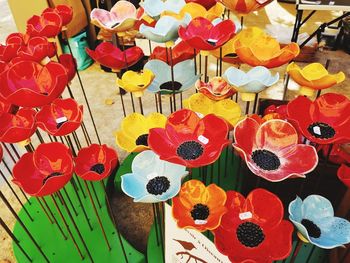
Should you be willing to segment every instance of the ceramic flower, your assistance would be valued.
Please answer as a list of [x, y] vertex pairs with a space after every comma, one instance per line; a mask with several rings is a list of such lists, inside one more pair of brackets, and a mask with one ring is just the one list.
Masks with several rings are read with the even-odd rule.
[[62, 66], [66, 69], [68, 79], [68, 83], [69, 81], [70, 83], [75, 76], [76, 72], [76, 59], [70, 54], [61, 54], [59, 57], [59, 61]]
[[166, 1], [158, 0], [145, 0], [142, 2], [140, 2], [140, 6], [144, 9], [145, 13], [154, 18], [158, 18], [163, 12], [167, 11], [171, 11], [178, 14], [185, 4], [186, 4], [184, 0], [164, 0]]
[[121, 79], [117, 79], [117, 85], [125, 90], [129, 92], [131, 92], [137, 97], [141, 97], [147, 88], [152, 82], [154, 78], [154, 74], [150, 70], [146, 69], [145, 70], [140, 72], [136, 72], [131, 70], [125, 72], [122, 77]]
[[262, 66], [258, 66], [249, 70], [247, 73], [235, 67], [231, 67], [226, 70], [223, 76], [223, 78], [239, 92], [241, 92], [242, 98], [245, 101], [253, 101], [255, 97], [255, 94], [260, 92], [273, 85], [277, 83], [279, 79], [279, 73], [276, 73], [273, 77], [270, 71], [266, 68]]
[[276, 119], [287, 119], [288, 117], [287, 110], [287, 106], [288, 105], [284, 104], [278, 106], [273, 104], [269, 106], [264, 110], [264, 117], [262, 118], [266, 119], [270, 118], [269, 116]]
[[294, 43], [290, 43], [281, 49], [280, 45], [276, 39], [272, 37], [267, 35], [259, 28], [254, 27], [242, 30], [236, 37], [235, 42], [235, 50], [239, 58], [242, 62], [254, 67], [255, 66], [264, 66], [268, 68], [273, 68], [278, 67], [287, 63], [293, 59], [299, 54], [300, 50], [298, 44]]
[[220, 226], [214, 232], [215, 239], [214, 240], [216, 247], [221, 253], [228, 256], [231, 262], [273, 262], [287, 258], [291, 252], [292, 248], [292, 242], [293, 226], [288, 220], [283, 220], [284, 212], [283, 204], [277, 196], [270, 192], [264, 189], [259, 188], [250, 192], [246, 198], [239, 193], [234, 191], [227, 191], [227, 200], [225, 205], [228, 211], [223, 217]]
[[350, 163], [350, 145], [349, 143], [341, 144], [336, 143], [334, 144], [320, 144], [316, 146], [317, 151], [321, 153], [321, 154], [325, 159], [328, 158], [328, 162], [329, 161], [336, 164]]
[[342, 181], [349, 189], [350, 187], [350, 167], [348, 165], [344, 164], [343, 164], [338, 168], [337, 175], [338, 177], [340, 181]]
[[186, 60], [177, 64], [173, 67], [174, 77], [174, 82], [172, 82], [171, 71], [171, 67], [166, 63], [160, 60], [153, 59], [155, 60], [150, 60], [145, 64], [144, 68], [152, 71], [155, 76], [150, 86], [148, 87], [148, 91], [155, 93], [160, 92], [163, 94], [170, 94], [174, 92], [177, 93], [182, 92], [194, 86], [195, 82], [199, 79], [200, 75], [195, 75], [194, 63], [193, 60]]
[[177, 40], [178, 36], [178, 30], [180, 26], [186, 26], [191, 20], [191, 16], [186, 13], [182, 19], [177, 19], [173, 17], [169, 16], [162, 16], [156, 23], [153, 27], [142, 24], [139, 29], [140, 33], [144, 35], [148, 39], [155, 42], [160, 43], [173, 42]]
[[138, 18], [137, 16], [137, 12], [136, 8], [131, 2], [122, 0], [117, 2], [109, 11], [103, 9], [95, 8], [92, 11], [90, 15], [91, 23], [95, 25], [105, 31], [113, 33], [124, 32], [133, 28]]
[[230, 99], [225, 99], [218, 101], [212, 100], [203, 94], [201, 93], [195, 93], [187, 99], [182, 102], [184, 107], [196, 112], [205, 116], [209, 114], [213, 114], [226, 120], [232, 129], [241, 117], [241, 108], [237, 103]]
[[104, 144], [102, 145], [92, 144], [89, 146], [81, 149], [78, 153], [77, 157], [74, 158], [75, 165], [74, 168], [75, 174], [85, 180], [92, 181], [99, 181], [104, 179], [110, 175], [117, 165], [118, 159], [117, 152], [113, 149]]
[[0, 96], [0, 116], [4, 113], [8, 113], [11, 108], [11, 104], [9, 103], [4, 99]]
[[197, 17], [190, 22], [187, 27], [180, 26], [179, 31], [179, 35], [182, 40], [186, 42], [195, 49], [208, 51], [209, 50], [213, 50], [219, 48], [233, 37], [235, 33], [235, 24], [230, 20], [225, 20], [214, 25], [212, 22], [202, 17]]
[[173, 216], [177, 223], [178, 227], [195, 229], [201, 232], [208, 230], [216, 229], [220, 224], [222, 216], [226, 213], [226, 209], [225, 205], [226, 199], [226, 192], [215, 184], [211, 184], [206, 187], [200, 180], [189, 180], [183, 184], [179, 193], [179, 196], [173, 198], [172, 210]]
[[302, 95], [307, 95], [312, 96], [315, 90], [320, 90], [329, 88], [335, 85], [344, 81], [345, 79], [345, 74], [341, 71], [335, 74], [329, 74], [328, 70], [320, 63], [312, 63], [308, 65], [301, 69], [298, 65], [294, 63], [289, 64], [287, 68], [288, 73], [293, 80], [301, 86], [300, 91]]
[[[31, 37], [26, 44], [21, 47], [18, 51], [17, 55], [25, 60], [32, 60], [37, 62], [41, 62], [44, 58], [48, 57], [49, 58], [52, 54], [52, 43], [49, 42], [46, 37]], [[51, 61], [48, 58], [48, 60], [42, 64], [45, 64]], [[53, 51], [56, 52], [56, 50]]]
[[52, 12], [57, 13], [60, 17], [62, 22], [62, 26], [65, 26], [70, 23], [73, 17], [73, 9], [71, 6], [65, 5], [57, 5], [53, 8], [47, 8], [42, 12], [44, 13], [48, 13]]
[[224, 120], [212, 114], [207, 115], [201, 119], [195, 112], [187, 109], [182, 109], [173, 113], [168, 117], [165, 128], [154, 128], [150, 130], [148, 138], [148, 143], [151, 149], [160, 156], [160, 159], [183, 165], [187, 167], [198, 167], [208, 165], [215, 162], [219, 157], [222, 151], [228, 144], [227, 136], [228, 130], [228, 126]]
[[298, 134], [294, 127], [287, 121], [277, 119], [273, 119], [265, 122], [260, 125], [256, 120], [248, 117], [241, 121], [235, 126], [234, 135], [234, 147], [242, 156], [245, 160], [248, 167], [254, 174], [272, 182], [276, 182], [284, 180], [291, 177], [305, 177], [306, 174], [312, 171], [316, 168], [318, 161], [317, 152], [313, 146], [302, 144], [298, 144]]
[[149, 149], [148, 140], [149, 130], [153, 128], [164, 128], [166, 121], [166, 117], [159, 113], [151, 113], [146, 117], [138, 113], [133, 113], [125, 117], [122, 121], [120, 129], [116, 133], [116, 143], [119, 147], [128, 152], [140, 152]]
[[236, 90], [228, 83], [221, 77], [214, 77], [208, 82], [207, 83], [200, 80], [198, 80], [195, 84], [197, 91], [205, 95], [212, 100], [216, 100], [216, 101], [225, 99], [230, 97], [236, 93]]
[[[180, 62], [194, 58], [194, 56], [199, 52], [197, 51], [196, 51], [184, 41], [180, 41], [179, 43], [172, 47], [172, 51], [170, 53], [170, 48], [163, 47], [159, 46], [156, 46], [153, 50], [151, 56], [150, 54], [150, 59], [157, 59], [167, 63], [167, 64], [171, 65], [175, 65]], [[172, 58], [171, 60], [171, 56], [172, 54]]]
[[188, 173], [185, 166], [180, 165], [161, 160], [159, 158], [153, 151], [146, 150], [136, 156], [133, 160], [131, 169], [133, 169], [131, 173], [124, 174], [121, 178], [121, 187], [124, 193], [134, 199], [134, 202], [151, 203], [155, 203], [169, 200], [179, 193], [181, 185], [181, 181]]
[[56, 136], [62, 136], [67, 135], [79, 128], [83, 119], [83, 106], [78, 104], [74, 99], [69, 98], [67, 99], [56, 99], [50, 104], [43, 106], [40, 110], [36, 115], [36, 119], [38, 127], [51, 135]]
[[342, 218], [335, 217], [331, 202], [327, 199], [319, 195], [310, 195], [302, 201], [297, 195], [297, 198], [289, 204], [289, 218], [293, 223], [304, 238], [315, 246], [325, 249], [330, 249], [341, 246], [350, 242], [350, 222]]
[[187, 4], [188, 3], [195, 3], [202, 6], [208, 10], [217, 4], [217, 1], [215, 0], [185, 0]]
[[55, 142], [51, 143], [41, 143], [34, 152], [24, 154], [15, 165], [13, 169], [13, 182], [19, 186], [28, 194], [32, 196], [40, 197], [52, 194], [58, 191], [68, 183], [72, 176], [73, 172], [73, 163], [71, 151], [68, 147], [61, 143]]
[[129, 48], [124, 51], [122, 51], [109, 42], [104, 42], [99, 44], [94, 51], [87, 48], [86, 47], [86, 51], [92, 59], [102, 65], [110, 68], [116, 71], [129, 67], [133, 65], [139, 61], [144, 55], [142, 49], [136, 46]]
[[288, 103], [287, 109], [289, 118], [294, 121], [299, 131], [309, 140], [318, 144], [340, 143], [349, 141], [350, 137], [349, 131], [350, 127], [350, 100], [344, 95], [332, 93], [327, 93], [322, 95], [314, 101], [312, 101], [306, 97], [300, 96]]
[[0, 44], [0, 61], [6, 62], [7, 63], [17, 56], [18, 51], [24, 44], [23, 35], [20, 33], [14, 33], [7, 36], [5, 43], [5, 45]]
[[226, 7], [230, 10], [239, 14], [247, 14], [251, 12], [255, 11], [265, 6], [274, 0], [218, 0], [218, 2], [220, 2]]
[[44, 13], [39, 16], [35, 15], [30, 18], [27, 22], [27, 28], [26, 32], [29, 36], [33, 37], [36, 36], [40, 36], [49, 38], [53, 38], [57, 36], [61, 31], [62, 27], [62, 21], [60, 15], [54, 12], [46, 12], [48, 13]]
[[12, 114], [7, 112], [3, 112], [0, 116], [0, 141], [8, 143], [15, 143], [23, 141], [29, 138], [33, 135], [36, 130], [35, 115], [35, 111], [32, 109], [21, 108], [15, 113], [17, 114]]

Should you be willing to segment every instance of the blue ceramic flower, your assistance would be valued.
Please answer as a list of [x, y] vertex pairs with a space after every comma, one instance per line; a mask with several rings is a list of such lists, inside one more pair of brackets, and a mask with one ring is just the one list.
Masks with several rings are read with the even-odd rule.
[[173, 92], [173, 86], [175, 93], [182, 92], [194, 86], [195, 82], [199, 79], [200, 75], [195, 75], [194, 64], [192, 59], [180, 62], [173, 66], [174, 76], [174, 84], [172, 84], [171, 67], [166, 63], [160, 60], [154, 59], [155, 60], [150, 60], [145, 64], [144, 69], [148, 69], [152, 71], [155, 76], [150, 86], [148, 87], [148, 91], [155, 93], [160, 92], [163, 94], [169, 94]]
[[289, 204], [289, 218], [297, 228], [301, 235], [311, 243], [321, 248], [330, 249], [346, 244], [350, 242], [350, 222], [342, 218], [334, 217], [334, 213], [332, 205], [328, 199], [318, 195], [310, 195], [303, 201], [298, 197]]
[[150, 150], [146, 150], [137, 155], [132, 162], [132, 173], [125, 174], [121, 178], [121, 187], [124, 193], [130, 197], [134, 198], [134, 202], [153, 203], [165, 201], [170, 199], [177, 195], [181, 187], [181, 181], [188, 173], [185, 166], [180, 165], [161, 160], [158, 158], [160, 157]]
[[139, 30], [141, 34], [142, 34], [148, 39], [155, 42], [160, 43], [164, 43], [170, 41], [176, 41], [178, 37], [178, 30], [180, 26], [187, 26], [188, 24], [191, 20], [191, 16], [190, 15], [186, 13], [182, 20], [177, 20], [176, 18], [169, 16], [162, 16], [156, 23], [154, 27], [148, 26], [144, 24], [141, 25]]
[[160, 0], [144, 0], [144, 1], [140, 3], [140, 4], [148, 15], [154, 18], [158, 17], [165, 11], [170, 11], [178, 14], [186, 3], [185, 0], [168, 0], [164, 1]]

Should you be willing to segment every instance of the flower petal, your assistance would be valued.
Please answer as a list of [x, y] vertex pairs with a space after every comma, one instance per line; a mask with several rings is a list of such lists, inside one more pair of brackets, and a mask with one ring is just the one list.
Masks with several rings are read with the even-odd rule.
[[121, 188], [123, 192], [127, 195], [131, 197], [136, 201], [138, 199], [142, 198], [148, 194], [146, 187], [147, 181], [148, 183], [147, 178], [134, 173], [128, 173], [130, 174], [126, 174], [121, 177]]
[[319, 195], [311, 195], [304, 199], [302, 207], [302, 214], [304, 219], [308, 219], [314, 222], [322, 218], [330, 217], [334, 216], [334, 212], [333, 207], [330, 201], [327, 199]]
[[255, 141], [254, 139], [256, 135], [259, 128], [259, 123], [254, 119], [248, 117], [237, 123], [234, 130], [234, 138], [235, 144], [234, 142], [233, 146], [238, 147], [242, 150], [249, 155], [252, 153], [252, 149], [256, 147], [255, 145]]

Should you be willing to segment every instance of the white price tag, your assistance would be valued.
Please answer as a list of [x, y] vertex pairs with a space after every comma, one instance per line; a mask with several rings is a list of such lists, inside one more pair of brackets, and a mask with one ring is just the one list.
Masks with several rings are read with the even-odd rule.
[[202, 135], [201, 134], [198, 138], [198, 140], [204, 144], [207, 144], [209, 141], [209, 139]]
[[249, 219], [252, 218], [252, 213], [250, 212], [243, 212], [245, 213], [240, 213], [239, 216], [240, 219], [243, 220]]
[[321, 131], [319, 126], [314, 126], [313, 128], [313, 132], [316, 134], [321, 135]]
[[64, 116], [56, 119], [56, 123], [58, 124], [68, 121], [68, 119]]
[[195, 224], [198, 225], [203, 225], [207, 223], [207, 220], [195, 220]]
[[208, 39], [208, 42], [215, 43], [219, 42], [218, 41], [217, 39]]

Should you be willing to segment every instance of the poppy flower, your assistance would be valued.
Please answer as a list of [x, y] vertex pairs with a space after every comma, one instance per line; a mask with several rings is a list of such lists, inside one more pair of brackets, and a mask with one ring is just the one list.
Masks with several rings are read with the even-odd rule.
[[48, 13], [52, 12], [57, 13], [60, 17], [62, 22], [62, 26], [65, 26], [70, 23], [73, 17], [73, 9], [71, 6], [65, 5], [58, 5], [53, 8], [47, 8], [42, 12], [44, 13]]
[[243, 120], [236, 125], [234, 131], [234, 147], [242, 156], [245, 160], [248, 167], [254, 174], [272, 182], [276, 182], [284, 180], [291, 177], [305, 177], [306, 174], [312, 171], [316, 168], [318, 161], [317, 152], [313, 146], [302, 144], [298, 144], [298, 134], [294, 127], [287, 121], [277, 119], [273, 119], [265, 122], [260, 125], [256, 120], [248, 117]]
[[62, 26], [62, 21], [60, 15], [54, 12], [46, 12], [48, 13], [44, 13], [39, 16], [35, 15], [30, 18], [27, 22], [27, 28], [26, 32], [30, 37], [39, 36], [50, 38], [54, 38], [55, 37], [61, 32]]
[[32, 136], [36, 130], [35, 115], [36, 112], [32, 109], [21, 108], [15, 113], [17, 114], [12, 114], [7, 112], [3, 112], [0, 116], [0, 141], [8, 143], [15, 143], [26, 140]]
[[202, 6], [206, 8], [206, 10], [208, 10], [217, 4], [217, 1], [215, 0], [185, 0], [187, 4], [188, 3], [195, 3]]
[[59, 56], [59, 63], [65, 68], [67, 72], [68, 82], [71, 82], [74, 77], [75, 77], [76, 71], [76, 59], [70, 54], [63, 54]]
[[144, 56], [143, 52], [141, 48], [136, 46], [128, 48], [124, 51], [122, 51], [109, 42], [103, 42], [97, 46], [95, 50], [91, 50], [88, 48], [86, 48], [86, 51], [91, 58], [95, 61], [104, 66], [111, 68], [116, 71], [129, 67], [135, 64]]
[[74, 170], [76, 174], [80, 177], [85, 180], [94, 181], [99, 181], [109, 176], [118, 163], [118, 159], [117, 152], [113, 149], [105, 145], [91, 144], [90, 146], [83, 148], [79, 151], [77, 156], [74, 160], [75, 164]]
[[247, 14], [251, 12], [255, 11], [265, 6], [274, 0], [218, 0], [218, 2], [222, 3], [225, 7], [232, 11], [236, 12], [239, 14]]
[[123, 74], [121, 79], [117, 79], [117, 85], [129, 92], [132, 92], [136, 97], [140, 97], [143, 95], [144, 91], [152, 82], [154, 78], [154, 74], [150, 70], [146, 69], [145, 70], [140, 72], [136, 72], [131, 70], [127, 71]]
[[11, 60], [17, 56], [18, 51], [24, 44], [24, 36], [20, 33], [13, 33], [9, 35], [8, 35], [5, 42], [5, 45], [0, 44], [0, 61], [6, 62], [6, 63], [11, 61]]
[[58, 142], [51, 143], [41, 143], [34, 152], [24, 154], [16, 164], [13, 169], [13, 182], [23, 189], [28, 194], [32, 196], [40, 197], [52, 194], [58, 191], [66, 185], [72, 177], [73, 171], [73, 161], [71, 152], [69, 148], [63, 144]]
[[74, 99], [69, 98], [67, 99], [56, 99], [50, 104], [43, 106], [40, 110], [36, 115], [37, 126], [51, 135], [56, 136], [63, 136], [71, 133], [80, 127], [83, 117], [83, 106], [79, 105]]
[[287, 68], [288, 73], [293, 80], [301, 86], [300, 91], [302, 95], [306, 95], [310, 96], [314, 94], [314, 90], [320, 90], [329, 88], [335, 85], [344, 81], [345, 79], [345, 74], [341, 71], [335, 74], [329, 74], [328, 70], [320, 63], [312, 63], [308, 65], [301, 69], [298, 65], [294, 63], [289, 64]]
[[135, 157], [132, 162], [132, 172], [121, 176], [121, 188], [124, 193], [134, 199], [134, 202], [150, 203], [154, 203], [166, 201], [174, 197], [179, 193], [181, 186], [181, 181], [188, 173], [185, 166], [180, 165], [161, 160], [158, 158], [160, 157], [150, 150], [146, 150]]
[[226, 198], [226, 192], [215, 184], [211, 184], [206, 187], [200, 180], [189, 180], [183, 184], [179, 193], [179, 196], [173, 198], [172, 211], [173, 216], [176, 221], [179, 228], [188, 228], [195, 229], [201, 232], [208, 230], [215, 230], [220, 224], [222, 216], [226, 213], [227, 210], [225, 206]]
[[215, 162], [219, 157], [223, 149], [228, 145], [229, 141], [227, 140], [228, 126], [224, 120], [212, 114], [207, 115], [201, 119], [195, 112], [187, 109], [182, 109], [173, 113], [168, 117], [165, 128], [154, 128], [149, 130], [148, 143], [152, 150], [159, 155], [161, 159], [193, 168], [208, 165]]
[[349, 166], [345, 164], [340, 164], [342, 165], [338, 168], [337, 175], [340, 181], [342, 181], [349, 189], [350, 187], [350, 168]]
[[164, 128], [167, 120], [165, 116], [159, 113], [151, 113], [146, 117], [141, 114], [137, 113], [133, 113], [125, 117], [122, 121], [120, 129], [116, 133], [116, 143], [119, 147], [128, 152], [140, 152], [149, 149], [148, 140], [149, 130], [153, 128]]
[[131, 2], [122, 0], [117, 2], [109, 11], [103, 9], [95, 8], [92, 11], [90, 15], [91, 23], [95, 25], [105, 31], [111, 33], [124, 32], [133, 28], [137, 20], [137, 11], [135, 6]]
[[0, 116], [4, 113], [10, 112], [9, 111], [11, 108], [11, 104], [9, 103], [4, 99], [0, 96]]
[[195, 93], [187, 99], [183, 101], [183, 106], [197, 113], [201, 114], [205, 116], [209, 114], [213, 114], [226, 120], [230, 127], [230, 129], [234, 127], [241, 117], [241, 108], [237, 103], [230, 99], [225, 99], [218, 101], [213, 100], [201, 93]]
[[144, 9], [145, 13], [151, 17], [156, 18], [158, 18], [163, 12], [167, 11], [171, 11], [178, 14], [185, 4], [186, 4], [184, 0], [164, 0], [166, 1], [158, 0], [145, 0], [141, 2], [140, 1], [140, 6]]
[[350, 137], [349, 131], [350, 129], [350, 100], [344, 95], [332, 93], [327, 93], [317, 98], [314, 102], [306, 97], [300, 96], [288, 103], [287, 109], [288, 113], [288, 117], [294, 121], [297, 128], [307, 139], [315, 143], [320, 144], [340, 143], [349, 141]]
[[235, 24], [230, 20], [225, 20], [214, 25], [212, 22], [202, 17], [197, 17], [190, 22], [187, 27], [180, 26], [179, 31], [179, 35], [182, 40], [186, 42], [191, 46], [196, 49], [203, 50], [213, 50], [219, 48], [233, 37], [235, 33]]
[[268, 68], [273, 68], [278, 67], [287, 63], [293, 59], [299, 54], [300, 50], [298, 44], [293, 42], [287, 45], [281, 49], [280, 45], [276, 39], [272, 37], [267, 35], [259, 28], [254, 27], [242, 30], [236, 37], [235, 46], [235, 50], [239, 58], [242, 62], [254, 67], [257, 66], [264, 66]]
[[235, 67], [231, 67], [226, 70], [223, 76], [223, 78], [239, 92], [241, 92], [242, 100], [245, 101], [253, 101], [255, 98], [255, 94], [259, 93], [269, 87], [277, 83], [279, 79], [279, 73], [276, 73], [273, 77], [270, 71], [266, 68], [262, 66], [258, 66], [249, 70], [247, 73]]
[[310, 195], [303, 200], [297, 196], [297, 198], [289, 204], [289, 218], [293, 223], [304, 238], [312, 244], [323, 249], [330, 249], [341, 246], [350, 242], [350, 222], [342, 218], [336, 217], [334, 215], [334, 211], [331, 202], [327, 199], [319, 195]]
[[68, 82], [67, 74], [65, 68], [60, 64], [55, 62], [51, 62], [43, 66], [43, 65], [33, 61], [22, 61], [17, 63], [16, 63], [9, 68], [6, 74], [1, 75], [0, 81], [1, 87], [0, 94], [8, 101], [13, 104], [24, 107], [39, 107], [48, 104], [61, 95]]
[[200, 80], [198, 80], [195, 84], [196, 89], [201, 93], [205, 95], [212, 100], [220, 100], [225, 99], [230, 97], [236, 93], [235, 89], [229, 84], [221, 77], [214, 77], [208, 82], [207, 83]]
[[225, 205], [228, 211], [223, 217], [220, 227], [214, 230], [215, 242], [216, 247], [222, 254], [227, 255], [232, 262], [271, 262], [283, 259], [288, 257], [292, 249], [292, 243], [293, 225], [288, 221], [283, 219], [284, 211], [283, 204], [277, 196], [270, 192], [264, 189], [259, 188], [250, 192], [245, 199], [240, 193], [233, 191], [227, 191], [227, 200]]
[[335, 143], [336, 144], [331, 144], [317, 145], [317, 151], [320, 152], [325, 159], [328, 158], [328, 162], [329, 161], [336, 164], [350, 163], [350, 143], [341, 144]]
[[269, 106], [264, 110], [264, 118], [266, 115], [273, 114], [274, 114], [274, 116], [280, 119], [286, 119], [288, 118], [287, 109], [287, 105], [285, 104], [277, 106], [273, 104]]
[[[193, 58], [199, 52], [195, 50], [185, 42], [183, 41], [182, 41], [172, 47], [172, 51], [170, 53], [170, 49], [164, 47], [158, 46], [154, 48], [152, 54], [150, 55], [150, 59], [157, 59], [167, 63], [167, 64], [172, 65], [176, 65], [176, 64], [185, 60], [189, 60]], [[171, 60], [171, 56], [172, 54], [172, 58]]]
[[[26, 44], [21, 47], [18, 51], [18, 56], [24, 59], [25, 60], [30, 60], [38, 62], [42, 62], [43, 59], [52, 55], [52, 43], [48, 41], [46, 37], [31, 37]], [[50, 63], [50, 60], [46, 61]], [[53, 51], [56, 53], [56, 50]], [[42, 63], [45, 64], [47, 63]]]
[[155, 60], [150, 60], [145, 64], [144, 68], [152, 71], [155, 77], [152, 82], [150, 86], [148, 87], [148, 91], [155, 93], [161, 92], [163, 94], [170, 94], [174, 92], [177, 93], [185, 91], [194, 86], [195, 82], [199, 79], [200, 75], [195, 75], [194, 63], [193, 60], [187, 60], [180, 62], [173, 67], [174, 77], [174, 82], [172, 82], [171, 71], [171, 66], [164, 62], [163, 61], [154, 59]]

